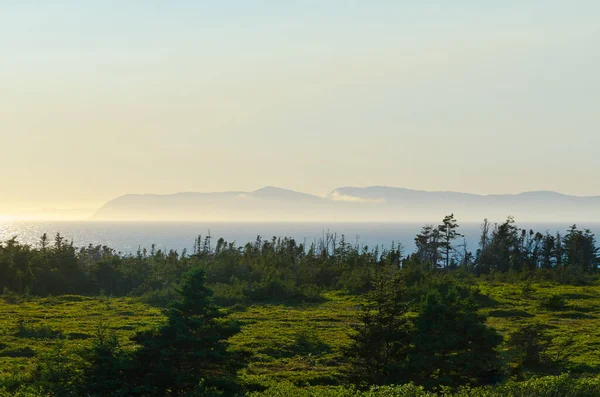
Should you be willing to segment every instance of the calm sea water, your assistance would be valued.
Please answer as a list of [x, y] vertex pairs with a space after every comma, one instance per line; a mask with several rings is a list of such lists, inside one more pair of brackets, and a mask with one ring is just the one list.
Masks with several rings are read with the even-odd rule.
[[[328, 231], [337, 233], [338, 237], [344, 233], [348, 242], [359, 241], [361, 245], [390, 247], [392, 241], [403, 243], [406, 252], [414, 252], [414, 236], [419, 232], [424, 223], [236, 223], [229, 222], [215, 223], [123, 222], [100, 222], [0, 221], [0, 242], [16, 236], [20, 242], [36, 246], [42, 233], [52, 236], [58, 232], [79, 247], [94, 244], [106, 245], [123, 253], [134, 253], [139, 247], [148, 248], [153, 244], [162, 249], [174, 249], [180, 252], [185, 248], [191, 253], [196, 236], [210, 233], [214, 241], [220, 237], [241, 245], [255, 240], [258, 235], [268, 239], [274, 236], [285, 236], [294, 238], [298, 241], [310, 243], [317, 240]], [[480, 227], [479, 223], [461, 223], [459, 231], [465, 236], [469, 250], [476, 250]], [[558, 231], [565, 232], [569, 225], [565, 223], [522, 223], [520, 227], [529, 230], [554, 233]], [[579, 224], [579, 228], [589, 228], [599, 236], [600, 232], [600, 223]]]

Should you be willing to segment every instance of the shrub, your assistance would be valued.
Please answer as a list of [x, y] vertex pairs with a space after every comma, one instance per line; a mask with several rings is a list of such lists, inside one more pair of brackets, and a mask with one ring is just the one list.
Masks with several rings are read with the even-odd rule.
[[315, 329], [312, 328], [308, 329], [302, 329], [294, 335], [293, 343], [286, 348], [293, 353], [306, 355], [307, 354], [320, 354], [330, 350], [330, 346], [326, 343], [323, 340]]
[[214, 292], [214, 303], [220, 306], [231, 306], [247, 302], [248, 299], [245, 294], [245, 290], [247, 289], [247, 283], [236, 279], [231, 281], [231, 283], [218, 283], [211, 285], [211, 288]]
[[178, 295], [173, 289], [169, 288], [159, 289], [147, 292], [140, 296], [139, 299], [141, 302], [146, 303], [153, 306], [161, 307], [165, 307]]
[[567, 308], [567, 304], [565, 298], [558, 294], [554, 294], [549, 297], [542, 299], [540, 304], [541, 308], [548, 310], [563, 310]]
[[17, 323], [17, 330], [14, 335], [21, 338], [44, 339], [58, 339], [63, 337], [62, 331], [46, 326], [36, 326], [27, 322], [21, 318]]

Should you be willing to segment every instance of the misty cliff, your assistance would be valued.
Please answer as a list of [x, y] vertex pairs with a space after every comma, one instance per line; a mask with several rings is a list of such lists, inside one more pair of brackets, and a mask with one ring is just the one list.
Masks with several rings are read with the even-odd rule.
[[600, 221], [600, 196], [585, 197], [571, 196], [553, 192], [528, 192], [519, 194], [491, 195], [480, 195], [456, 192], [432, 192], [381, 186], [363, 188], [345, 187], [336, 189], [324, 197], [273, 187], [267, 187], [251, 192], [236, 191], [213, 193], [181, 193], [166, 195], [147, 194], [139, 195], [132, 194], [122, 196], [108, 202], [94, 214], [93, 220], [120, 220], [229, 221], [435, 221], [441, 219], [445, 214], [454, 213], [459, 220], [470, 221], [479, 221], [483, 219], [502, 220], [511, 215], [519, 220], [532, 221]]

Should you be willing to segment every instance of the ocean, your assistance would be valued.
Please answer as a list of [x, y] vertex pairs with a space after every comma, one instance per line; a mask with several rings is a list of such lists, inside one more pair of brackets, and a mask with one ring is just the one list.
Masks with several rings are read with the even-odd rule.
[[[209, 222], [101, 222], [79, 221], [60, 222], [52, 221], [0, 221], [0, 241], [5, 241], [15, 236], [19, 242], [37, 246], [42, 233], [47, 233], [51, 239], [57, 232], [80, 247], [90, 244], [108, 246], [124, 254], [134, 253], [140, 248], [150, 248], [153, 243], [159, 249], [167, 250], [172, 249], [181, 253], [183, 249], [192, 252], [195, 238], [199, 235], [205, 236], [210, 233], [214, 244], [220, 236], [229, 242], [233, 241], [240, 246], [256, 240], [258, 235], [269, 239], [274, 236], [295, 238], [298, 242], [312, 243], [329, 231], [338, 235], [338, 242], [343, 234], [347, 241], [371, 247], [377, 245], [389, 248], [393, 242], [403, 244], [405, 254], [415, 250], [414, 237], [426, 223], [301, 223]], [[480, 232], [480, 223], [460, 223], [459, 232], [463, 234], [469, 250], [476, 251]], [[564, 233], [570, 225], [566, 223], [517, 223], [519, 227], [529, 230], [554, 233], [558, 231]], [[579, 224], [579, 228], [588, 228], [597, 235], [600, 233], [600, 223]], [[463, 244], [461, 238], [456, 244]]]

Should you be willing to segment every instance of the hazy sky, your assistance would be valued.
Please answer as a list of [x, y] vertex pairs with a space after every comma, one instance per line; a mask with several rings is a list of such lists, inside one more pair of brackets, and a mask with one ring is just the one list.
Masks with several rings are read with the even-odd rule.
[[95, 207], [123, 193], [244, 190], [273, 185], [324, 195], [338, 186], [386, 185], [420, 189], [494, 193], [546, 190], [585, 195], [600, 195], [600, 4], [597, 0], [411, 1], [356, 0], [242, 1], [99, 1], [0, 0], [0, 214], [45, 207]]

